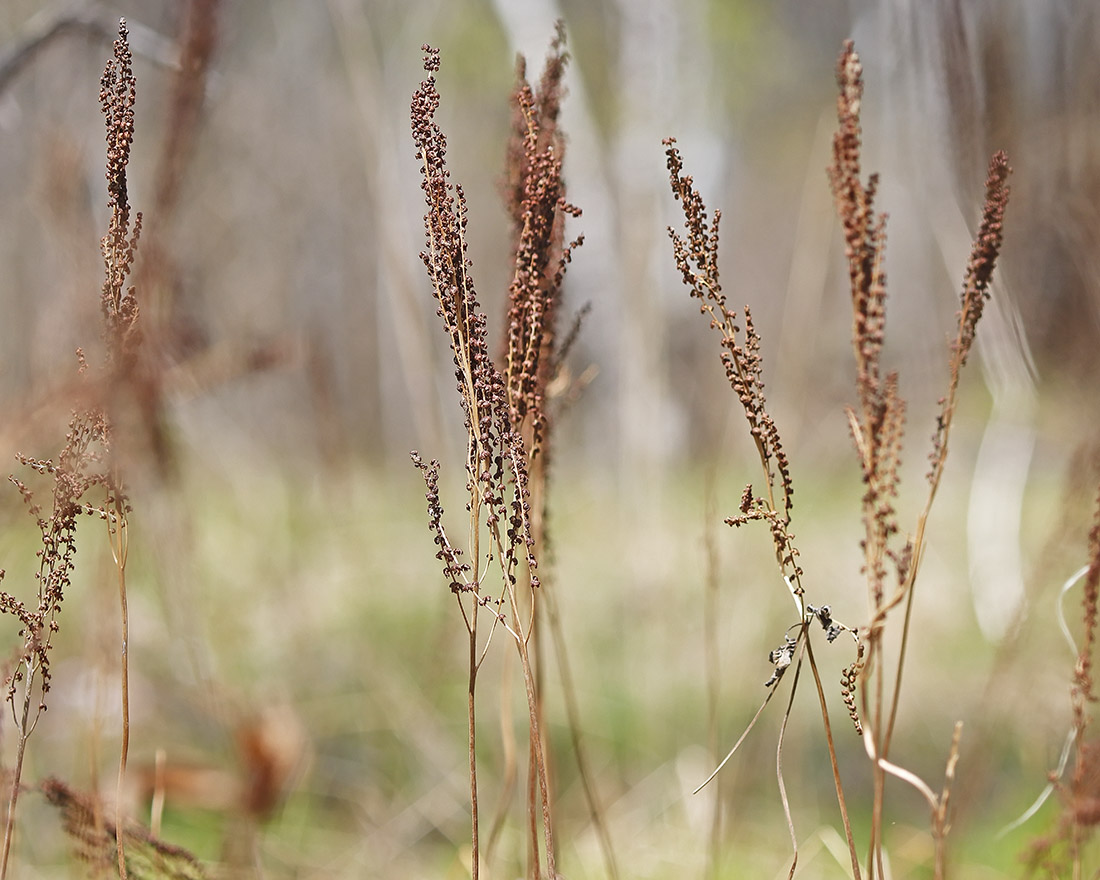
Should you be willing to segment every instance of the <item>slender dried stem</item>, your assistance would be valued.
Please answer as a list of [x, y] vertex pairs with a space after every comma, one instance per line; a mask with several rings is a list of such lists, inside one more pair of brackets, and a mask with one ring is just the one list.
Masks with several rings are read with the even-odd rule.
[[[540, 691], [531, 642], [537, 626], [535, 595], [541, 586], [537, 573], [542, 533], [538, 523], [545, 499], [532, 495], [532, 464], [545, 439], [547, 421], [543, 407], [543, 347], [546, 310], [542, 295], [548, 263], [535, 260], [553, 239], [553, 222], [536, 223], [532, 212], [519, 236], [517, 274], [511, 292], [518, 311], [510, 326], [508, 368], [503, 372], [488, 354], [486, 317], [480, 309], [467, 255], [465, 198], [460, 187], [451, 184], [445, 162], [446, 138], [433, 119], [440, 100], [433, 75], [439, 68], [438, 51], [425, 47], [425, 68], [429, 75], [412, 97], [412, 130], [423, 172], [426, 250], [422, 254], [453, 356], [457, 388], [466, 426], [466, 470], [468, 525], [467, 562], [460, 561], [462, 552], [452, 546], [442, 525], [443, 510], [438, 497], [438, 463], [425, 464], [415, 452], [412, 457], [426, 479], [429, 519], [446, 579], [458, 601], [470, 640], [469, 719], [472, 836], [475, 866], [480, 863], [476, 782], [475, 723], [476, 673], [498, 624], [514, 638], [527, 700], [531, 786], [528, 800], [531, 840], [530, 876], [540, 877], [537, 828], [540, 823], [548, 876], [557, 877], [549, 776], [542, 734]], [[527, 89], [521, 116], [525, 123], [525, 156], [538, 158], [534, 106]], [[570, 212], [560, 199], [560, 189], [549, 184], [535, 188], [551, 214]], [[559, 179], [560, 165], [550, 146], [547, 160], [529, 163], [546, 180]], [[489, 635], [479, 644], [477, 621], [482, 612], [493, 614]], [[557, 290], [568, 258], [568, 247], [561, 255], [551, 286]], [[500, 592], [495, 598], [488, 592], [488, 579], [500, 577]], [[538, 476], [534, 492], [543, 493]], [[500, 611], [507, 602], [509, 616]]]
[[[707, 479], [705, 486], [705, 510], [703, 541], [706, 561], [703, 609], [704, 660], [706, 683], [708, 745], [713, 763], [718, 762], [719, 734], [719, 706], [721, 679], [718, 633], [719, 577], [719, 555], [715, 526], [718, 520], [717, 503], [713, 479]], [[720, 787], [713, 793], [713, 804], [707, 854], [707, 878], [718, 877], [721, 848], [722, 808], [722, 792]]]
[[[857, 369], [858, 406], [848, 410], [851, 432], [863, 472], [864, 570], [868, 584], [870, 619], [862, 634], [866, 653], [859, 684], [868, 728], [864, 744], [873, 761], [873, 805], [867, 869], [882, 876], [885, 778], [889, 774], [904, 779], [935, 802], [930, 789], [913, 774], [887, 761], [894, 733], [913, 618], [916, 579], [924, 552], [926, 527], [944, 469], [962, 369], [972, 347], [1003, 238], [1003, 219], [1008, 197], [1008, 163], [1002, 152], [991, 159], [982, 218], [964, 281], [956, 334], [949, 356], [949, 382], [933, 432], [929, 488], [912, 537], [897, 543], [899, 531], [892, 498], [896, 497], [906, 403], [899, 396], [897, 373], [885, 373], [880, 362], [886, 322], [885, 218], [874, 206], [878, 178], [872, 174], [864, 184], [861, 166], [862, 65], [850, 41], [837, 61], [838, 125], [829, 177], [845, 236], [853, 311], [852, 341]], [[889, 690], [883, 644], [884, 631], [890, 612], [904, 604], [899, 650]], [[945, 820], [935, 827], [939, 847], [946, 832]], [[852, 675], [845, 674], [846, 694], [851, 695]], [[888, 568], [893, 568], [894, 586], [889, 585]]]
[[20, 791], [20, 782], [28, 737], [26, 731], [30, 705], [29, 700], [24, 700], [21, 718], [17, 724], [17, 728], [20, 732], [17, 743], [16, 757], [13, 772], [13, 780], [9, 793], [3, 841], [3, 851], [0, 857], [0, 880], [7, 876], [11, 844], [14, 832], [16, 808]]
[[[117, 570], [120, 607], [121, 635], [121, 664], [120, 671], [122, 728], [120, 754], [116, 792], [116, 827], [123, 828], [123, 794], [129, 748], [130, 730], [128, 658], [128, 616], [126, 582], [125, 574], [128, 552], [128, 530], [125, 505], [120, 496], [115, 495], [112, 516], [106, 520], [112, 555]], [[117, 853], [120, 879], [125, 880], [127, 873], [123, 841], [124, 835], [117, 836]]]
[[[477, 646], [475, 625], [471, 625], [469, 648], [469, 664], [467, 706], [468, 738], [468, 756], [471, 808], [471, 875], [474, 880], [478, 880], [480, 855], [477, 774], [476, 745], [476, 682], [478, 666], [477, 661]], [[476, 613], [473, 618], [476, 622]]]
[[[795, 538], [791, 529], [794, 491], [790, 468], [775, 422], [767, 410], [764, 390], [761, 342], [747, 306], [741, 321], [728, 305], [719, 280], [718, 259], [720, 212], [715, 212], [712, 220], [690, 176], [684, 174], [681, 156], [672, 137], [664, 140], [671, 190], [682, 206], [686, 235], [669, 228], [675, 262], [685, 285], [714, 330], [721, 334], [721, 361], [732, 390], [738, 395], [755, 447], [764, 478], [764, 489], [757, 494], [751, 485], [746, 486], [739, 505], [740, 514], [726, 519], [728, 525], [741, 526], [751, 521], [762, 521], [769, 527], [779, 570], [794, 602], [798, 618], [784, 636], [784, 643], [770, 655], [776, 671], [766, 683], [770, 694], [740, 738], [703, 785], [710, 781], [737, 750], [797, 655], [798, 659], [790, 700], [794, 700], [802, 658], [809, 649], [809, 625], [816, 617], [827, 631], [829, 641], [850, 628], [833, 622], [826, 605], [816, 609], [806, 601]], [[856, 878], [859, 864], [835, 752], [828, 710], [812, 650], [810, 656], [833, 773], [833, 779]], [[781, 772], [781, 739], [777, 762], [781, 794], [793, 841], [797, 841]], [[791, 872], [797, 862], [797, 843]], [[797, 627], [797, 637], [789, 635]]]

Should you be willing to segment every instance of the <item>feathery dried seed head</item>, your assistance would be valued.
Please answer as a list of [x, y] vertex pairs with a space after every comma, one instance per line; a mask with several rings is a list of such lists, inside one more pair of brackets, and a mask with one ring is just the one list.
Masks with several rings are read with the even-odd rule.
[[126, 282], [132, 268], [141, 229], [142, 215], [138, 212], [131, 227], [131, 210], [128, 200], [127, 168], [134, 135], [134, 107], [136, 99], [136, 85], [125, 19], [121, 19], [112, 59], [107, 63], [101, 79], [100, 102], [106, 123], [108, 203], [111, 213], [108, 231], [102, 240], [102, 251], [105, 263], [105, 279], [102, 290], [101, 303], [109, 359], [124, 369], [132, 363], [139, 340], [137, 327], [138, 307], [133, 287], [127, 288]]
[[512, 253], [513, 275], [509, 290], [504, 366], [512, 428], [528, 436], [532, 459], [543, 452], [547, 440], [549, 388], [562, 361], [557, 327], [565, 272], [575, 248], [583, 242], [583, 236], [564, 245], [565, 218], [580, 216], [580, 210], [566, 201], [562, 169], [566, 143], [557, 125], [563, 91], [561, 83], [568, 59], [561, 22], [541, 77], [537, 94], [527, 82], [522, 57], [517, 63], [517, 84], [512, 96], [513, 124], [508, 148], [504, 186], [505, 202], [512, 221]]

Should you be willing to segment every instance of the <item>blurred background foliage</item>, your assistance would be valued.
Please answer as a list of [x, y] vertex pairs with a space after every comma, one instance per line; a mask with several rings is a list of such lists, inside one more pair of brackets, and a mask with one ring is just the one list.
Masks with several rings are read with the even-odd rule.
[[[675, 135], [710, 207], [723, 209], [722, 265], [727, 296], [751, 306], [762, 337], [770, 403], [794, 465], [797, 532], [815, 597], [851, 625], [862, 622], [857, 476], [842, 406], [853, 398], [843, 253], [825, 177], [834, 107], [833, 65], [843, 38], [853, 35], [866, 64], [866, 168], [882, 172], [881, 204], [890, 215], [888, 359], [899, 367], [911, 411], [906, 483], [920, 483], [935, 404], [946, 379], [946, 346], [989, 153], [1006, 147], [1015, 170], [996, 312], [983, 327], [925, 565], [897, 758], [938, 780], [955, 718], [966, 722], [957, 794], [956, 855], [968, 877], [1013, 875], [1020, 847], [1050, 825], [1040, 817], [999, 843], [993, 835], [1042, 789], [1068, 724], [1070, 660], [1054, 619], [1058, 587], [1081, 563], [1098, 458], [1096, 354], [1100, 340], [1100, 131], [1096, 103], [1100, 14], [1094, 4], [801, 0], [236, 0], [47, 3], [9, 0], [0, 12], [0, 461], [55, 451], [69, 416], [77, 348], [96, 349], [101, 236], [107, 219], [97, 84], [119, 15], [129, 19], [139, 94], [129, 199], [147, 220], [136, 281], [160, 370], [157, 414], [135, 417], [131, 656], [135, 809], [146, 810], [156, 755], [181, 774], [166, 803], [165, 836], [227, 866], [261, 860], [271, 877], [462, 876], [467, 835], [462, 630], [435, 563], [410, 448], [442, 460], [450, 489], [460, 488], [464, 443], [448, 354], [420, 262], [423, 204], [407, 117], [425, 42], [443, 50], [439, 83], [452, 178], [465, 187], [476, 287], [499, 335], [509, 274], [507, 221], [499, 196], [516, 52], [536, 76], [559, 17], [573, 56], [563, 117], [569, 198], [585, 211], [566, 231], [587, 236], [567, 276], [567, 309], [592, 305], [569, 369], [596, 377], [559, 417], [552, 502], [555, 570], [583, 716], [624, 877], [680, 877], [702, 870], [713, 797], [724, 800], [727, 876], [769, 876], [782, 870], [787, 844], [772, 772], [777, 712], [712, 791], [688, 794], [709, 771], [702, 640], [707, 528], [719, 556], [723, 744], [750, 718], [790, 612], [764, 536], [721, 527], [757, 466], [712, 340], [675, 274], [665, 227], [675, 219], [660, 139]], [[54, 773], [85, 789], [109, 777], [117, 746], [117, 639], [106, 546], [89, 520], [61, 625], [54, 693], [31, 753], [30, 780]], [[798, 707], [785, 756], [808, 876], [845, 876], [816, 708]], [[552, 690], [549, 704], [568, 877], [599, 876], [601, 864]], [[0, 503], [0, 556], [8, 590], [33, 589], [35, 531], [13, 487]], [[210, 14], [210, 64], [196, 115], [179, 127], [180, 46], [189, 14]], [[923, 805], [899, 789], [892, 850], [898, 876], [918, 876], [931, 854]], [[45, 873], [65, 862], [57, 823], [29, 798], [19, 856]], [[513, 696], [516, 674], [484, 692], [486, 761], [501, 749], [493, 705]], [[523, 838], [509, 826], [500, 845], [502, 877], [517, 872]], [[278, 791], [250, 813], [239, 800], [265, 772]], [[867, 773], [858, 740], [841, 744], [857, 792]], [[914, 515], [921, 490], [900, 502], [903, 523]], [[852, 660], [835, 645], [835, 671]]]

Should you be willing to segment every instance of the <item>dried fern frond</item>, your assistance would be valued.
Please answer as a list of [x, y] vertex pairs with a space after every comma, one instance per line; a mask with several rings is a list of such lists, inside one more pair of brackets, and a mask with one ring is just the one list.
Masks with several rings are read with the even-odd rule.
[[[40, 789], [47, 801], [59, 811], [63, 829], [72, 842], [74, 857], [87, 866], [89, 877], [101, 876], [115, 867], [119, 830], [93, 795], [74, 790], [59, 779], [49, 778], [41, 783]], [[208, 880], [209, 876], [202, 864], [188, 850], [167, 843], [155, 837], [144, 827], [129, 821], [121, 831], [124, 843], [127, 875], [135, 880]]]

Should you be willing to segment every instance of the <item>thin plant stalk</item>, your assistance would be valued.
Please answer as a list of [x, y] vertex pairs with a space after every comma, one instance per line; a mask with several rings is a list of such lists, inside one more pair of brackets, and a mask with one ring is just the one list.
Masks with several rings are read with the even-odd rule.
[[117, 570], [120, 608], [121, 642], [120, 675], [122, 731], [116, 794], [116, 813], [115, 817], [118, 865], [120, 880], [126, 880], [128, 875], [125, 859], [122, 829], [123, 825], [123, 794], [129, 747], [130, 725], [128, 679], [128, 611], [125, 573], [128, 555], [128, 526], [124, 502], [119, 495], [114, 498], [113, 516], [107, 519], [109, 537], [112, 555]]
[[165, 748], [158, 748], [155, 753], [154, 762], [154, 782], [152, 795], [150, 801], [150, 830], [153, 836], [159, 838], [161, 834], [161, 828], [166, 797], [165, 778], [165, 769], [167, 754]]
[[[704, 547], [706, 561], [703, 610], [704, 658], [706, 682], [708, 743], [713, 763], [718, 762], [719, 734], [718, 715], [721, 683], [718, 635], [719, 576], [719, 557], [714, 525], [718, 518], [717, 503], [713, 479], [707, 479], [705, 490]], [[722, 806], [722, 791], [719, 783], [713, 797], [713, 805], [708, 843], [706, 876], [713, 879], [718, 877], [721, 850]]]
[[[528, 718], [531, 748], [534, 754], [542, 821], [545, 853], [549, 878], [556, 878], [554, 844], [548, 780], [539, 720], [538, 699], [534, 673], [529, 652], [529, 631], [524, 626], [515, 585], [508, 579], [506, 589], [515, 628], [514, 639], [519, 655], [528, 708]], [[535, 876], [538, 877], [538, 861], [536, 852], [533, 863]], [[500, 544], [497, 551], [503, 554], [505, 549]]]
[[486, 861], [491, 864], [496, 845], [504, 829], [518, 774], [511, 699], [512, 689], [512, 665], [504, 664], [501, 671], [500, 706], [498, 713], [502, 754], [501, 758], [502, 764], [500, 787], [501, 791], [491, 825], [485, 852]]
[[783, 713], [776, 745], [776, 774], [782, 805], [793, 850], [793, 854], [787, 880], [793, 880], [798, 861], [798, 842], [785, 783], [782, 766], [782, 757], [785, 734], [797, 688], [808, 638], [804, 632], [799, 638], [796, 666], [786, 708]]
[[610, 880], [617, 880], [619, 874], [614, 848], [604, 812], [595, 784], [595, 779], [589, 764], [580, 725], [580, 713], [576, 698], [576, 690], [560, 621], [555, 592], [552, 585], [544, 594], [550, 631], [552, 635], [562, 688], [563, 699], [572, 747], [577, 764], [578, 773], [589, 809], [589, 814], [600, 842], [605, 868]]
[[21, 718], [17, 719], [16, 726], [19, 733], [15, 763], [9, 795], [3, 843], [3, 852], [0, 861], [0, 880], [7, 878], [10, 850], [14, 831], [15, 813], [21, 786], [21, 775], [29, 732], [27, 728], [30, 706], [29, 688], [32, 678], [33, 667], [28, 667], [27, 676], [27, 692], [23, 701]]
[[475, 612], [470, 623], [468, 692], [467, 696], [468, 746], [468, 755], [471, 807], [471, 872], [472, 880], [479, 880], [479, 830], [476, 743], [476, 681], [478, 669], [476, 630], [476, 622], [477, 616]]
[[824, 692], [813, 649], [812, 640], [806, 638], [806, 654], [813, 676], [820, 706], [832, 774], [851, 864], [854, 880], [860, 880], [861, 876], [859, 860], [844, 793], [834, 739]]
[[[451, 544], [442, 526], [443, 508], [439, 501], [437, 461], [426, 465], [415, 452], [412, 459], [426, 480], [429, 516], [444, 574], [459, 604], [471, 643], [468, 703], [472, 801], [476, 800], [475, 704], [476, 673], [498, 624], [513, 637], [519, 658], [528, 705], [528, 727], [535, 759], [548, 874], [556, 876], [553, 833], [548, 781], [540, 728], [536, 688], [529, 647], [533, 627], [530, 616], [521, 609], [519, 589], [533, 593], [538, 586], [536, 549], [531, 527], [529, 451], [512, 424], [503, 376], [488, 352], [486, 320], [477, 299], [466, 248], [466, 204], [461, 188], [450, 183], [445, 159], [446, 138], [433, 119], [440, 100], [433, 74], [440, 68], [438, 51], [424, 46], [427, 78], [414, 93], [411, 118], [414, 141], [423, 171], [423, 184], [428, 211], [425, 216], [426, 250], [422, 256], [454, 358], [456, 381], [466, 425], [466, 459], [469, 562], [461, 561], [462, 552]], [[494, 622], [482, 645], [478, 646], [477, 617], [490, 612]], [[485, 579], [495, 572], [501, 579], [501, 593], [495, 597], [488, 592]], [[471, 803], [475, 863], [479, 861], [477, 808]], [[510, 620], [500, 610], [507, 602]], [[537, 852], [531, 870], [538, 872]], [[488, 540], [482, 546], [482, 528]]]
[[[897, 372], [884, 374], [880, 363], [886, 324], [885, 218], [874, 206], [879, 179], [873, 174], [864, 182], [861, 165], [862, 133], [860, 119], [863, 89], [861, 62], [849, 40], [838, 58], [838, 128], [833, 141], [833, 162], [827, 170], [845, 237], [852, 304], [852, 342], [857, 368], [858, 407], [848, 408], [849, 424], [863, 474], [864, 567], [868, 588], [870, 620], [861, 633], [867, 657], [858, 686], [870, 730], [864, 733], [864, 746], [873, 763], [873, 804], [867, 867], [872, 876], [884, 876], [883, 853], [885, 779], [888, 773], [910, 783], [925, 796], [933, 810], [938, 870], [946, 863], [942, 850], [948, 827], [944, 813], [957, 758], [957, 741], [953, 744], [943, 793], [937, 797], [918, 776], [888, 761], [898, 710], [913, 614], [916, 580], [924, 552], [926, 527], [945, 466], [961, 371], [971, 350], [1001, 246], [1010, 170], [1004, 152], [995, 153], [990, 163], [981, 223], [974, 241], [963, 284], [956, 336], [950, 347], [948, 387], [933, 431], [929, 488], [912, 537], [897, 544], [899, 529], [893, 501], [898, 492], [898, 472], [905, 416], [905, 402], [899, 397]], [[883, 636], [890, 612], [905, 604], [894, 674], [888, 690]], [[888, 588], [887, 567], [893, 567], [897, 585]], [[846, 672], [845, 689], [851, 685]]]
[[[777, 565], [794, 602], [799, 621], [787, 630], [782, 647], [771, 653], [776, 671], [768, 683], [769, 695], [748, 728], [704, 784], [711, 780], [737, 749], [774, 692], [775, 687], [798, 654], [798, 668], [809, 639], [809, 623], [816, 617], [828, 632], [830, 642], [841, 632], [852, 630], [832, 620], [826, 606], [816, 610], [806, 602], [798, 551], [791, 531], [793, 486], [789, 464], [778, 430], [765, 404], [761, 343], [747, 306], [740, 317], [729, 307], [720, 282], [718, 267], [720, 211], [711, 216], [691, 177], [683, 173], [683, 163], [674, 138], [664, 140], [671, 187], [684, 215], [686, 236], [669, 227], [676, 266], [702, 314], [710, 318], [710, 327], [721, 334], [722, 361], [728, 382], [740, 401], [756, 450], [763, 477], [763, 489], [758, 494], [750, 483], [741, 497], [740, 515], [725, 519], [730, 526], [740, 526], [754, 520], [766, 523], [772, 536]], [[858, 859], [837, 763], [827, 707], [822, 694], [820, 707], [834, 772], [833, 779], [855, 873], [858, 878]], [[816, 664], [810, 664], [820, 694], [822, 689]], [[790, 638], [790, 630], [798, 628], [797, 638]], [[799, 679], [796, 671], [791, 697]], [[786, 796], [780, 775], [781, 793]]]
[[[127, 170], [134, 133], [136, 82], [125, 19], [120, 19], [113, 57], [105, 67], [100, 83], [100, 100], [107, 127], [107, 173], [110, 214], [109, 229], [100, 243], [106, 272], [101, 297], [107, 355], [108, 379], [111, 386], [120, 385], [132, 376], [136, 367], [140, 335], [137, 331], [138, 305], [134, 286], [127, 286], [142, 225], [142, 214], [137, 212], [132, 224], [128, 192]], [[116, 462], [107, 480], [108, 498], [105, 507], [86, 511], [104, 518], [117, 575], [120, 607], [121, 646], [120, 673], [122, 730], [115, 808], [118, 869], [121, 880], [127, 880], [127, 871], [123, 840], [123, 791], [128, 757], [130, 728], [128, 674], [128, 610], [125, 572], [128, 554], [128, 504], [122, 489], [121, 471]], [[110, 425], [103, 415], [105, 445], [110, 449]]]

